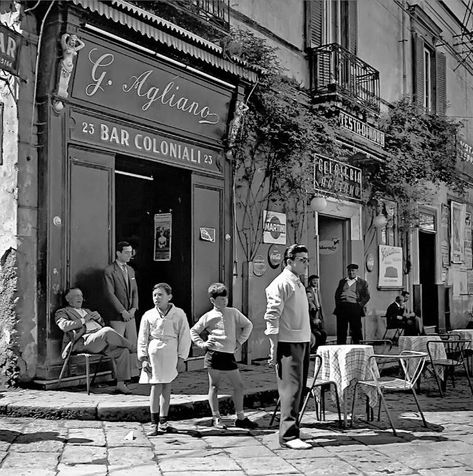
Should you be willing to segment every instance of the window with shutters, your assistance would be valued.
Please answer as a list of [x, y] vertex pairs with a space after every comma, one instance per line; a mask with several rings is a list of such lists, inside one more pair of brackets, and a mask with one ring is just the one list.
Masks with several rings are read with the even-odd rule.
[[417, 5], [411, 8], [413, 23], [413, 34], [412, 38], [413, 50], [413, 94], [415, 103], [429, 112], [444, 115], [446, 110], [446, 58], [444, 53], [440, 51], [437, 45], [440, 38], [441, 30]]

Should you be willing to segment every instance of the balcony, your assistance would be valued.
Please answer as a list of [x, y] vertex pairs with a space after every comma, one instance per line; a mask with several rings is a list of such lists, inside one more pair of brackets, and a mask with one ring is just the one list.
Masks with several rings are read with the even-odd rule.
[[333, 43], [309, 49], [311, 73], [311, 89], [313, 96], [322, 99], [332, 96], [339, 96], [366, 109], [378, 114], [380, 110], [379, 72], [338, 44]]
[[[158, 0], [154, 1], [144, 0], [128, 0], [140, 7], [157, 15], [175, 21], [180, 20], [180, 25], [193, 31], [195, 24], [195, 20], [199, 20], [205, 25], [210, 25], [224, 34], [228, 34], [230, 27], [230, 0]], [[189, 19], [184, 18], [182, 15], [189, 15]], [[194, 17], [194, 22], [190, 21]]]

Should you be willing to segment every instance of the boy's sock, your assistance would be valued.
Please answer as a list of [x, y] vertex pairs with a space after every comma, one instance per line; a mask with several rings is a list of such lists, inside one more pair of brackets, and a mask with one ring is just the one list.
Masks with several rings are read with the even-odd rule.
[[227, 428], [225, 424], [222, 423], [220, 413], [213, 413], [212, 416], [212, 426], [219, 429], [225, 429]]
[[159, 413], [151, 413], [151, 420], [152, 426], [151, 430], [147, 433], [147, 436], [157, 436], [158, 434], [158, 427], [160, 419], [159, 417]]

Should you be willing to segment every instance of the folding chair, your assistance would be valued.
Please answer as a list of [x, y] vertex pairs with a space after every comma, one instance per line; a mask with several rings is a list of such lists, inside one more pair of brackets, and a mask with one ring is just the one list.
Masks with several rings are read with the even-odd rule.
[[[335, 382], [328, 380], [323, 380], [317, 379], [322, 366], [322, 357], [317, 354], [310, 355], [314, 360], [314, 369], [313, 376], [308, 378], [306, 383], [307, 391], [305, 398], [298, 417], [298, 424], [300, 424], [308, 403], [311, 396], [313, 397], [316, 411], [316, 416], [318, 420], [325, 421], [325, 389], [330, 387], [332, 384], [335, 394], [336, 402], [339, 422], [339, 426], [342, 426], [341, 412], [338, 391]], [[280, 406], [280, 399], [278, 399], [277, 403], [272, 415], [270, 426], [272, 426], [278, 410]], [[320, 399], [320, 410], [319, 408], [319, 404], [317, 400], [316, 389], [319, 386], [321, 392]]]
[[386, 327], [385, 331], [381, 340], [386, 340], [388, 335], [389, 330], [390, 331], [394, 331], [394, 333], [388, 339], [394, 343], [397, 343], [400, 336], [404, 333], [404, 329], [401, 322], [398, 326], [393, 326], [392, 324], [388, 322], [387, 317], [388, 316], [381, 316], [381, 317], [386, 319]]
[[[444, 393], [446, 389], [447, 379], [449, 375], [454, 389], [455, 387], [454, 372], [456, 367], [463, 367], [465, 371], [470, 389], [473, 395], [473, 389], [466, 360], [466, 350], [470, 348], [471, 340], [458, 339], [457, 336], [450, 334], [451, 338], [447, 340], [433, 340], [427, 342], [427, 349], [432, 370], [436, 380], [440, 395], [444, 398]], [[435, 348], [438, 346], [443, 346], [445, 353], [445, 358], [439, 358]], [[438, 369], [439, 367], [443, 369], [444, 373], [444, 378], [442, 379]]]
[[[75, 353], [74, 348], [77, 341], [73, 339], [75, 337], [73, 332], [70, 332], [71, 344], [68, 349], [65, 357], [63, 363], [60, 374], [58, 378], [57, 386], [59, 387], [65, 372], [68, 367], [70, 359], [72, 355], [79, 357], [85, 358], [86, 382], [87, 394], [90, 395], [90, 389], [94, 382], [99, 369], [103, 358], [105, 355], [103, 352], [98, 354], [89, 353], [85, 352], [81, 352]], [[97, 363], [95, 372], [93, 376], [92, 381], [90, 381], [90, 359], [100, 357]], [[113, 369], [115, 373], [115, 368], [113, 368]], [[113, 359], [112, 364], [113, 366]]]
[[[378, 422], [380, 419], [381, 401], [385, 409], [394, 435], [397, 435], [396, 431], [384, 394], [385, 391], [400, 392], [411, 391], [423, 422], [424, 427], [428, 426], [420, 406], [414, 387], [424, 367], [427, 356], [425, 352], [404, 351], [399, 354], [393, 355], [374, 355], [370, 357], [370, 362], [373, 358], [377, 364], [382, 363], [387, 361], [396, 362], [400, 364], [404, 378], [397, 378], [389, 376], [378, 377], [376, 371], [377, 365], [369, 365], [373, 380], [359, 381], [355, 384], [352, 406], [352, 425], [354, 420], [354, 413], [356, 398], [356, 394], [358, 386], [366, 386], [375, 389], [380, 399], [378, 413]], [[367, 419], [369, 422], [369, 413], [367, 410]]]

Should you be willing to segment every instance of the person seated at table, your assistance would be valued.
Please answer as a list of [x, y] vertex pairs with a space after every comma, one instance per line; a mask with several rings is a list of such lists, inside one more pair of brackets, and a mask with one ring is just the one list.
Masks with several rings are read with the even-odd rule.
[[407, 302], [409, 298], [409, 291], [402, 291], [400, 295], [396, 296], [395, 301], [391, 303], [386, 312], [387, 326], [388, 329], [394, 329], [399, 328], [404, 330], [404, 335], [409, 336], [423, 335], [423, 326], [420, 318], [413, 313], [409, 313], [407, 310]]
[[55, 321], [59, 328], [64, 332], [62, 357], [65, 358], [72, 345], [74, 353], [86, 352], [93, 353], [103, 353], [115, 362], [117, 385], [115, 390], [119, 393], [128, 394], [132, 393], [125, 383], [130, 377], [130, 353], [136, 352], [136, 345], [133, 344], [110, 327], [104, 325], [104, 321], [97, 311], [92, 311], [86, 308], [82, 308], [83, 300], [82, 291], [78, 288], [70, 288], [64, 295], [69, 306], [58, 309], [55, 314]]
[[308, 280], [308, 285], [306, 290], [309, 306], [310, 325], [312, 334], [311, 345], [311, 352], [315, 352], [318, 347], [326, 344], [327, 334], [325, 330], [324, 330], [323, 315], [320, 296], [319, 285], [319, 276], [315, 275], [311, 275]]

